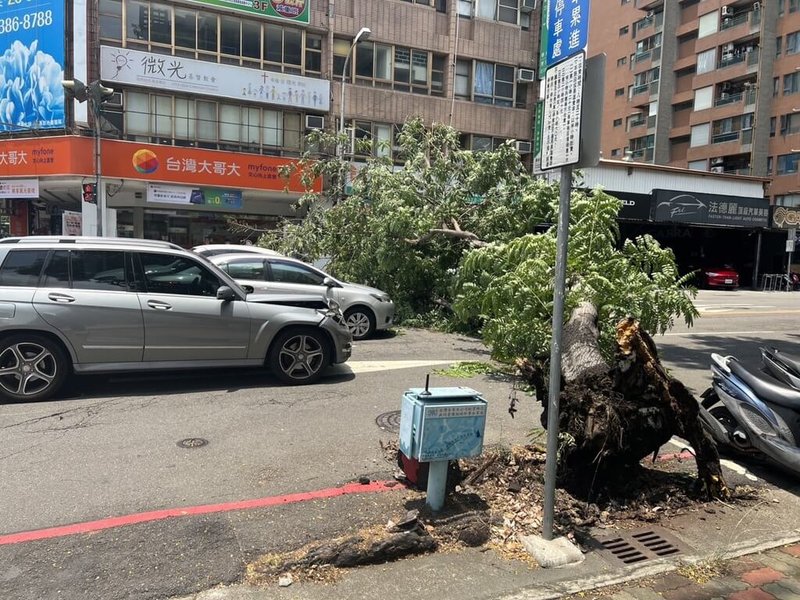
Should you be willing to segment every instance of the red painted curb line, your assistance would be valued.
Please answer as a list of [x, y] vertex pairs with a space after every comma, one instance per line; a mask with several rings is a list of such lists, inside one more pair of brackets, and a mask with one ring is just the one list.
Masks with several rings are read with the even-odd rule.
[[0, 545], [7, 545], [92, 532], [135, 524], [179, 517], [257, 508], [328, 498], [351, 494], [383, 492], [406, 488], [395, 481], [375, 481], [367, 484], [352, 483], [339, 487], [299, 493], [224, 503], [151, 511], [73, 524], [4, 535], [0, 535]]

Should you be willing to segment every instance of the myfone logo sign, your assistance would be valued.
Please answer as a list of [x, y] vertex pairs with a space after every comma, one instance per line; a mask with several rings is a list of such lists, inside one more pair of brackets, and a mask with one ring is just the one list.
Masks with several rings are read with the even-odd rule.
[[797, 209], [784, 207], [785, 206], [778, 206], [774, 208], [773, 217], [773, 222], [775, 226], [780, 228], [789, 227], [795, 227], [800, 225], [800, 213]]

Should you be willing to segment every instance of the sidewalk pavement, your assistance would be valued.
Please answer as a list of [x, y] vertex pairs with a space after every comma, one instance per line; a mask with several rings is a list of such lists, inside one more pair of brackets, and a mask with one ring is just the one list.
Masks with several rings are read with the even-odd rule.
[[800, 544], [791, 544], [755, 554], [727, 560], [711, 560], [684, 567], [657, 577], [634, 581], [621, 585], [573, 594], [567, 598], [571, 600], [769, 600], [800, 600]]

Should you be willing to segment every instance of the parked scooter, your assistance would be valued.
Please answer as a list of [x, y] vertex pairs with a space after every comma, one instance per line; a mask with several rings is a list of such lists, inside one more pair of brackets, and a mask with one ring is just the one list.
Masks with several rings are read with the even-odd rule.
[[703, 425], [721, 447], [745, 454], [762, 454], [783, 468], [800, 476], [800, 451], [796, 440], [800, 439], [800, 390], [792, 388], [757, 370], [745, 367], [735, 357], [712, 354], [712, 387], [702, 394], [700, 417]]

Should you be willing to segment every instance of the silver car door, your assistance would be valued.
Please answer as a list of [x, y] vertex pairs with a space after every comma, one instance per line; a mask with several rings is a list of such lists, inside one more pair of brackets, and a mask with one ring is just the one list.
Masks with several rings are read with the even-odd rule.
[[70, 341], [80, 364], [141, 362], [144, 342], [144, 328], [141, 308], [136, 294], [128, 285], [130, 270], [126, 262], [126, 253], [121, 250], [58, 250], [51, 253], [43, 272], [40, 285], [34, 296], [34, 306], [43, 319], [60, 331]]
[[251, 333], [251, 322], [248, 304], [243, 301], [224, 301], [216, 298], [216, 291], [223, 282], [198, 259], [155, 252], [139, 252], [138, 256], [145, 290], [138, 294], [144, 320], [145, 336], [144, 362], [206, 360], [240, 362], [247, 357]]

